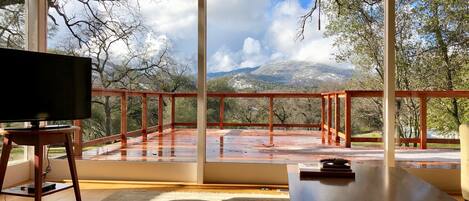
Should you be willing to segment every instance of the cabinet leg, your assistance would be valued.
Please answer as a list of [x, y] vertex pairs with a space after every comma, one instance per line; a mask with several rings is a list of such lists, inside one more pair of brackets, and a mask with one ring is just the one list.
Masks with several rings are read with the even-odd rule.
[[8, 136], [4, 136], [3, 143], [2, 153], [0, 161], [0, 192], [2, 188], [3, 190], [3, 184], [5, 176], [9, 158], [12, 147], [12, 143]]
[[81, 201], [81, 198], [79, 184], [77, 174], [75, 161], [73, 151], [73, 146], [72, 142], [71, 137], [68, 133], [66, 136], [66, 138], [65, 145], [70, 172], [71, 177], [73, 185], [76, 201]]
[[34, 181], [35, 185], [35, 201], [41, 201], [42, 194], [43, 174], [43, 160], [44, 148], [42, 144], [36, 144], [38, 145], [34, 146], [35, 158], [34, 157], [35, 173]]

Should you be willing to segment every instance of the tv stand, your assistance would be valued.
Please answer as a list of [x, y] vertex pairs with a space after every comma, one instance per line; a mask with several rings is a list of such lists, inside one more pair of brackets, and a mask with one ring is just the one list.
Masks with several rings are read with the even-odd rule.
[[[41, 201], [42, 197], [56, 192], [71, 188], [74, 188], [75, 197], [77, 201], [81, 201], [81, 197], [73, 151], [73, 145], [71, 137], [71, 134], [81, 128], [74, 126], [70, 126], [65, 128], [51, 128], [43, 129], [33, 128], [17, 130], [13, 129], [0, 130], [0, 135], [4, 135], [2, 153], [0, 160], [0, 185], [1, 193], [4, 194], [28, 197], [34, 197], [36, 201]], [[35, 153], [34, 162], [35, 171], [34, 182], [34, 192], [28, 192], [24, 187], [20, 186], [4, 189], [3, 188], [3, 184], [8, 163], [9, 156], [11, 151], [13, 142], [19, 145], [23, 145], [34, 146], [34, 155]], [[65, 147], [73, 185], [60, 183], [56, 183], [55, 188], [47, 191], [43, 191], [43, 168], [44, 146], [52, 144], [63, 144]]]
[[47, 126], [39, 127], [8, 127], [3, 130], [12, 130], [10, 131], [17, 130], [22, 130], [26, 131], [31, 130], [40, 130], [55, 129], [59, 129], [70, 128], [73, 126], [67, 125], [45, 125]]

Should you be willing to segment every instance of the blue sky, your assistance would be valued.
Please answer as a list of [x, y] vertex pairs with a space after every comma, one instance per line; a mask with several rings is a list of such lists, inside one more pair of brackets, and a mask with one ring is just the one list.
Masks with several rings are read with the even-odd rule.
[[[208, 0], [208, 47], [207, 56], [209, 72], [228, 71], [244, 67], [255, 67], [267, 63], [288, 60], [297, 60], [327, 64], [335, 66], [350, 67], [346, 64], [337, 64], [331, 54], [333, 54], [332, 39], [323, 37], [323, 31], [317, 30], [317, 15], [307, 27], [304, 41], [296, 40], [299, 17], [306, 12], [311, 4], [311, 0]], [[161, 41], [166, 41], [170, 43], [172, 54], [176, 56], [179, 61], [187, 63], [191, 66], [196, 67], [197, 43], [197, 0], [139, 0], [144, 23], [153, 30], [154, 34], [149, 34], [143, 39], [146, 44], [153, 45], [155, 49], [161, 48]], [[115, 55], [119, 55], [120, 49], [118, 45], [115, 49]]]
[[302, 7], [304, 8], [308, 8], [309, 5], [310, 7], [310, 5], [312, 1], [313, 0], [300, 0], [299, 2]]

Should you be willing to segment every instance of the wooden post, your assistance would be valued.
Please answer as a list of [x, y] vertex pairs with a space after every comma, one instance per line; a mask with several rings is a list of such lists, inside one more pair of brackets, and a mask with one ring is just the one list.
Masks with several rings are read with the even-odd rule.
[[396, 79], [396, 52], [395, 48], [396, 38], [396, 15], [395, 10], [396, 0], [385, 0], [384, 3], [384, 76], [383, 99], [383, 107], [384, 139], [383, 137], [384, 145], [384, 163], [386, 168], [395, 166], [395, 135], [396, 101], [395, 97]]
[[73, 125], [78, 127], [81, 128], [75, 131], [73, 136], [74, 136], [73, 144], [74, 146], [74, 155], [77, 156], [82, 156], [83, 140], [83, 133], [81, 125], [81, 120], [74, 120], [73, 123]]
[[324, 128], [325, 124], [325, 96], [321, 96], [321, 138], [323, 145], [325, 142], [325, 126]]
[[273, 100], [274, 100], [273, 96], [270, 96], [269, 99], [269, 131], [272, 132], [273, 132], [273, 107], [274, 103]]
[[207, 58], [207, 0], [198, 0], [198, 44], [197, 87], [197, 161], [197, 184], [204, 184], [205, 167], [206, 159], [206, 138], [207, 116]]
[[349, 93], [346, 93], [345, 98], [345, 137], [346, 135], [345, 144], [346, 148], [350, 148], [351, 146], [351, 136], [352, 132], [351, 127], [351, 108], [352, 106], [351, 101], [351, 97]]
[[426, 149], [427, 147], [427, 100], [426, 96], [422, 95], [418, 98], [420, 98], [420, 148], [422, 149]]
[[171, 97], [171, 129], [174, 130], [175, 126], [175, 108], [176, 110], [175, 105], [176, 107], [175, 100], [175, 96], [174, 93]]
[[142, 110], [141, 119], [142, 123], [141, 127], [142, 137], [142, 141], [147, 141], [147, 107], [147, 94], [144, 93], [142, 96]]
[[340, 127], [340, 101], [339, 94], [335, 94], [335, 142], [340, 144], [340, 139], [339, 135]]
[[120, 131], [121, 139], [121, 147], [125, 147], [127, 144], [127, 140], [126, 136], [127, 132], [127, 92], [123, 92], [121, 96], [121, 103], [120, 107], [121, 111], [121, 127]]
[[32, 51], [43, 52], [47, 52], [47, 31], [48, 25], [47, 27], [48, 17], [48, 0], [24, 0], [25, 14], [25, 32], [26, 37], [25, 44], [25, 49]]
[[158, 131], [160, 135], [162, 134], [163, 130], [163, 95], [161, 94], [159, 94], [158, 101]]
[[331, 95], [327, 95], [327, 127], [327, 140], [328, 144], [331, 144], [332, 142], [332, 134], [331, 130], [332, 126], [332, 100]]
[[221, 96], [220, 99], [219, 114], [219, 127], [222, 131], [224, 129], [223, 125], [224, 117], [224, 96]]

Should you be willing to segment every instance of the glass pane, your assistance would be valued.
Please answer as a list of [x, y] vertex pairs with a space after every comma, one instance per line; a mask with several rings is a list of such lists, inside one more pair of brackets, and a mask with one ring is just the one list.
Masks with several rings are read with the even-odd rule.
[[[194, 92], [196, 88], [195, 84], [197, 59], [197, 0], [165, 1], [153, 1], [149, 0], [137, 1], [130, 0], [116, 1], [95, 1], [57, 0], [49, 8], [48, 52], [88, 57], [92, 58], [93, 68], [93, 86], [94, 90], [92, 110], [92, 118], [81, 121], [82, 133], [82, 158], [92, 160], [164, 161], [195, 161], [195, 129], [184, 127], [195, 127], [196, 116], [191, 113], [195, 111], [195, 96], [175, 97], [173, 102], [173, 94]], [[182, 123], [184, 128], [172, 129], [175, 123]], [[55, 151], [60, 155], [60, 150]]]
[[[25, 43], [25, 20], [24, 1], [7, 1], [5, 2], [0, 2], [0, 48], [24, 49]], [[25, 160], [24, 147], [22, 146], [13, 145], [9, 160], [11, 161], [20, 160]], [[23, 127], [24, 123], [0, 123], [0, 128], [11, 127]], [[1, 139], [3, 143], [3, 136], [0, 136], [0, 141]]]
[[401, 166], [423, 168], [453, 168], [458, 169], [460, 165], [459, 126], [469, 120], [469, 98], [457, 97], [455, 90], [469, 90], [468, 80], [469, 68], [466, 61], [469, 57], [465, 40], [467, 34], [463, 30], [466, 23], [464, 17], [466, 1], [402, 1], [397, 4], [396, 11], [396, 25], [398, 30], [396, 38], [397, 52], [397, 85], [400, 90], [422, 90], [431, 91], [424, 94], [415, 92], [412, 96], [398, 99], [397, 104], [398, 111], [397, 122], [399, 138], [399, 148], [396, 152], [396, 159]]
[[[353, 2], [354, 6], [339, 5], [333, 1], [321, 3], [321, 12], [314, 8], [318, 1], [300, 1], [296, 0], [278, 1], [240, 1], [208, 0], [208, 82], [209, 96], [207, 116], [210, 128], [207, 132], [207, 162], [248, 162], [287, 163], [310, 162], [325, 158], [333, 158], [340, 157], [359, 161], [366, 160], [381, 161], [383, 157], [382, 138], [382, 105], [379, 98], [370, 98], [365, 94], [347, 102], [346, 97], [352, 94], [342, 90], [382, 90], [382, 70], [383, 12], [381, 4], [371, 5]], [[363, 22], [363, 13], [372, 18], [371, 22]], [[346, 116], [345, 104], [352, 114]], [[346, 141], [346, 135], [357, 141]], [[321, 132], [322, 120], [325, 125]]]

